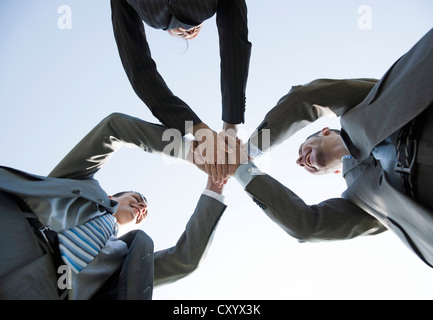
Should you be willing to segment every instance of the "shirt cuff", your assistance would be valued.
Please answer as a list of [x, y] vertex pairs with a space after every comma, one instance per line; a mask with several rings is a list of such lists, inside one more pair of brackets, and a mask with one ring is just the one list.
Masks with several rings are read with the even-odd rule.
[[263, 174], [252, 162], [248, 162], [248, 163], [243, 164], [238, 167], [235, 173], [235, 176], [239, 183], [245, 188], [250, 182], [253, 179], [258, 175], [262, 175]]
[[216, 192], [206, 189], [205, 188], [202, 194], [213, 198], [225, 205], [226, 205], [225, 200], [225, 195], [216, 193]]
[[257, 158], [261, 156], [262, 155], [262, 151], [250, 141], [248, 141], [248, 155], [252, 158]]

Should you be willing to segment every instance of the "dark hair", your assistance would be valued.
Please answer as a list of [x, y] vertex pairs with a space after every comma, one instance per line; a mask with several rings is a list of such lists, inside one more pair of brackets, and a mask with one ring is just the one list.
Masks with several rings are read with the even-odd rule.
[[[306, 140], [307, 140], [313, 137], [318, 136], [321, 132], [321, 130], [307, 137]], [[329, 131], [335, 132], [339, 134], [340, 136], [341, 132], [341, 131], [337, 129], [329, 129]]]
[[114, 197], [119, 197], [127, 193], [133, 193], [139, 195], [147, 204], [147, 200], [141, 193], [134, 191], [121, 191], [123, 192], [119, 192], [111, 196]]

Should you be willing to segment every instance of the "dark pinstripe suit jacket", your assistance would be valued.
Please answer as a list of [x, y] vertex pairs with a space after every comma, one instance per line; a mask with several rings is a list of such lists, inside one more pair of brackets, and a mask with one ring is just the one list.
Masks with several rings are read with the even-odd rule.
[[111, 0], [113, 28], [121, 60], [127, 75], [136, 93], [149, 108], [154, 116], [160, 120], [162, 124], [168, 128], [176, 128], [185, 134], [185, 121], [191, 121], [195, 124], [202, 122], [195, 112], [183, 101], [172, 93], [157, 70], [156, 65], [151, 55], [142, 21], [153, 28], [166, 30], [181, 27], [188, 29], [201, 23], [215, 14], [219, 33], [221, 64], [222, 120], [228, 123], [237, 124], [244, 122], [245, 104], [245, 95], [251, 49], [251, 44], [248, 40], [247, 11], [245, 0]]

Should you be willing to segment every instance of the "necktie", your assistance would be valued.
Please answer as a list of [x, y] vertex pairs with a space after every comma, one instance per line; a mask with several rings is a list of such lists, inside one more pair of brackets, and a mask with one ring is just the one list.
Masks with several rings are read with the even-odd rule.
[[58, 234], [60, 251], [63, 261], [76, 273], [80, 272], [85, 266], [93, 260], [93, 259], [105, 245], [107, 241], [117, 230], [117, 225], [115, 217], [110, 214], [105, 214], [90, 221], [84, 224], [67, 230]]

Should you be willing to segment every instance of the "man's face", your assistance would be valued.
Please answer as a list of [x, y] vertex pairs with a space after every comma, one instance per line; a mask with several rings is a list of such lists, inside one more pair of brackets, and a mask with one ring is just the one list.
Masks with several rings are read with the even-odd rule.
[[141, 196], [135, 193], [126, 193], [118, 197], [111, 197], [114, 201], [118, 202], [118, 208], [114, 216], [115, 216], [119, 225], [122, 225], [132, 223], [138, 224], [143, 221], [146, 217], [148, 212], [147, 204]]
[[296, 163], [307, 170], [309, 172], [313, 174], [324, 174], [338, 171], [341, 166], [341, 157], [336, 151], [342, 147], [343, 143], [338, 133], [331, 131], [327, 128], [324, 128], [318, 136], [314, 136], [307, 139], [300, 147], [298, 152], [299, 156]]

